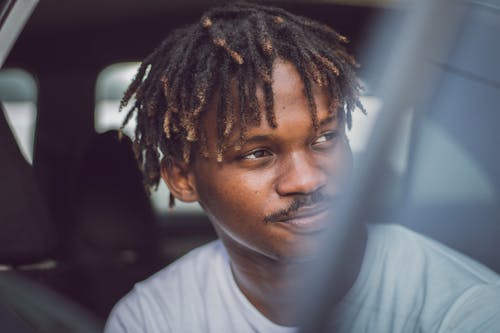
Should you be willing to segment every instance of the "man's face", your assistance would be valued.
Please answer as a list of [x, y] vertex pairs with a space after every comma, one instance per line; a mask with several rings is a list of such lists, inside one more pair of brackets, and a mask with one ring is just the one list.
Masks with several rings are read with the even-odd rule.
[[[328, 102], [325, 91], [318, 87], [313, 88], [320, 122], [319, 130], [314, 129], [303, 84], [297, 71], [291, 63], [278, 61], [273, 70], [274, 107], [278, 126], [273, 130], [264, 119], [259, 126], [248, 128], [247, 141], [238, 151], [236, 145], [238, 134], [230, 140], [222, 162], [217, 162], [214, 153], [208, 158], [199, 156], [194, 159], [191, 169], [198, 198], [228, 250], [251, 255], [264, 256], [273, 260], [300, 261], [311, 257], [325, 228], [335, 222], [328, 217], [335, 202], [344, 190], [352, 164], [351, 152], [345, 136], [344, 127], [335, 117], [328, 117]], [[215, 152], [216, 138], [215, 106], [204, 119], [207, 130], [208, 147], [210, 152]]]

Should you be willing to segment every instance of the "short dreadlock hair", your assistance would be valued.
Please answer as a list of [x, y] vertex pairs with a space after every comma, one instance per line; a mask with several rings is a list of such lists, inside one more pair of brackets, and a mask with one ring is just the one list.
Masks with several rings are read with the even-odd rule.
[[[232, 3], [212, 8], [203, 14], [199, 22], [172, 31], [154, 51], [143, 60], [134, 79], [126, 91], [120, 105], [121, 110], [135, 97], [135, 101], [127, 113], [122, 129], [134, 113], [138, 114], [135, 132], [134, 148], [139, 165], [144, 175], [144, 184], [147, 190], [157, 186], [160, 176], [161, 153], [167, 161], [182, 160], [189, 164], [196, 144], [200, 153], [207, 156], [207, 139], [200, 119], [211, 102], [217, 103], [217, 138], [216, 159], [221, 162], [225, 148], [225, 140], [234, 132], [236, 125], [239, 130], [240, 145], [244, 143], [248, 126], [259, 125], [263, 116], [272, 128], [278, 126], [273, 108], [272, 67], [276, 59], [288, 60], [294, 64], [303, 81], [313, 125], [317, 129], [318, 119], [316, 107], [312, 92], [312, 84], [325, 88], [328, 94], [330, 115], [338, 117], [351, 128], [351, 112], [357, 107], [364, 111], [358, 97], [361, 88], [355, 75], [356, 62], [347, 52], [344, 45], [348, 42], [346, 38], [327, 26], [307, 18], [292, 14], [282, 9], [250, 3]], [[232, 105], [231, 85], [237, 86], [238, 109]], [[262, 89], [264, 106], [260, 106], [256, 94], [257, 87]]]

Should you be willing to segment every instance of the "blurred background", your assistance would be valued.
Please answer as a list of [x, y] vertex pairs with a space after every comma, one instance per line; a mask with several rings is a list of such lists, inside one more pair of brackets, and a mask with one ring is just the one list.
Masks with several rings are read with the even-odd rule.
[[[121, 124], [124, 114], [118, 114], [119, 101], [141, 59], [151, 52], [172, 28], [199, 20], [201, 13], [216, 1], [106, 0], [66, 1], [42, 0], [36, 7], [0, 71], [0, 100], [3, 106], [0, 131], [3, 184], [0, 205], [0, 275], [14, 272], [48, 287], [76, 303], [102, 323], [112, 307], [133, 285], [193, 248], [216, 238], [213, 229], [197, 204], [180, 204], [172, 211], [168, 211], [168, 192], [163, 183], [149, 199], [144, 192], [128, 140], [118, 141], [114, 132]], [[498, 31], [498, 5], [491, 1], [463, 1], [465, 14], [460, 16], [444, 57], [430, 60], [435, 66], [435, 74], [425, 87], [441, 87], [439, 91], [428, 89], [425, 101], [402, 103], [391, 132], [391, 145], [383, 150], [380, 183], [368, 189], [371, 196], [383, 199], [363, 207], [370, 222], [398, 222], [437, 239], [500, 271], [500, 250], [496, 244], [499, 234], [499, 161], [496, 145], [498, 141], [499, 69], [495, 62], [500, 53], [493, 31]], [[326, 23], [350, 39], [349, 50], [363, 63], [358, 73], [365, 87], [362, 100], [369, 115], [354, 111], [353, 128], [348, 134], [355, 156], [355, 168], [366, 163], [372, 133], [385, 98], [379, 87], [394, 63], [393, 54], [408, 19], [406, 1], [373, 0], [273, 1], [262, 1]], [[1, 2], [3, 12], [16, 1], [6, 0]], [[132, 134], [132, 120], [124, 133]], [[379, 46], [375, 52], [367, 54], [374, 44]], [[413, 70], [401, 64], [397, 70]], [[380, 20], [391, 23], [380, 28]]]

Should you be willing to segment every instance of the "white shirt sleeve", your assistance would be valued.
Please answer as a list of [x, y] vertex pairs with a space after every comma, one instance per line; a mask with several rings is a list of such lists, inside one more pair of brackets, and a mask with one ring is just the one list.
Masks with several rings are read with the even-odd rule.
[[500, 332], [500, 285], [494, 284], [487, 285], [477, 285], [470, 288], [462, 294], [448, 311], [441, 325], [439, 332], [459, 332], [457, 333], [468, 332], [483, 333], [490, 332]]
[[140, 309], [139, 298], [136, 291], [134, 290], [123, 299], [115, 305], [107, 321], [104, 329], [104, 333], [126, 333], [145, 332], [146, 328], [144, 326], [144, 319]]

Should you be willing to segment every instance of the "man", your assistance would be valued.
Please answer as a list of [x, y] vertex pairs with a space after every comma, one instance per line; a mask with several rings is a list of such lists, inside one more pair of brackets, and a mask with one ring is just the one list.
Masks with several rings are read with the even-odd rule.
[[[230, 4], [208, 10], [197, 23], [172, 32], [153, 53], [144, 60], [136, 77], [124, 95], [123, 106], [135, 95], [136, 100], [126, 118], [136, 113], [138, 122], [135, 143], [137, 157], [145, 175], [145, 185], [153, 188], [162, 177], [171, 191], [170, 205], [177, 199], [188, 202], [198, 201], [212, 222], [220, 240], [196, 249], [144, 282], [140, 283], [114, 308], [106, 327], [107, 332], [294, 332], [299, 323], [295, 293], [306, 277], [307, 262], [314, 258], [325, 227], [335, 227], [335, 221], [328, 218], [348, 182], [353, 160], [345, 132], [351, 121], [351, 113], [357, 105], [362, 109], [358, 99], [359, 86], [354, 73], [355, 61], [344, 49], [345, 38], [326, 26], [277, 8], [248, 4]], [[498, 277], [492, 272], [455, 253], [401, 227], [380, 226], [370, 228], [366, 237], [360, 237], [356, 264], [346, 271], [347, 282], [339, 287], [344, 298], [338, 303], [336, 328], [342, 331], [447, 331], [450, 325], [460, 325], [455, 307], [472, 285], [487, 286], [480, 294], [498, 295]], [[422, 258], [440, 256], [430, 263], [441, 262], [442, 266], [430, 275], [440, 282], [451, 265], [459, 281], [442, 298], [421, 289], [430, 277], [423, 275], [412, 276], [413, 285], [405, 291], [406, 276], [397, 270], [406, 258], [399, 253], [405, 248], [420, 251]], [[496, 314], [488, 312], [484, 318], [475, 314], [474, 319], [489, 319]], [[439, 291], [429, 284], [428, 290]], [[396, 246], [388, 246], [395, 239]]]

